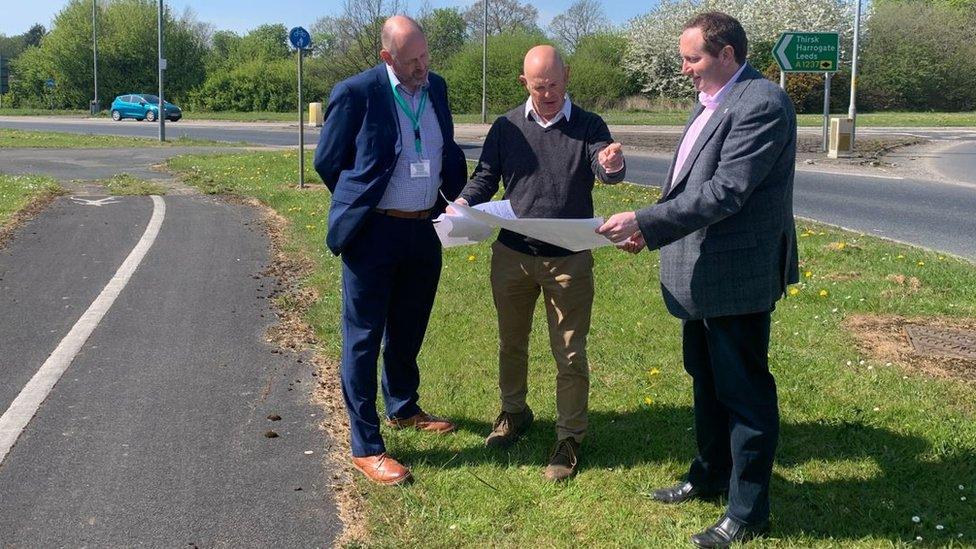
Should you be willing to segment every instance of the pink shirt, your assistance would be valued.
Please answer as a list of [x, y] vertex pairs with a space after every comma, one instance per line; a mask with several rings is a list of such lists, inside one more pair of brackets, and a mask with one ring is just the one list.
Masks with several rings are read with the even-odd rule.
[[744, 63], [740, 68], [724, 86], [714, 95], [710, 95], [704, 92], [699, 92], [699, 101], [705, 108], [689, 127], [683, 138], [679, 147], [671, 182], [672, 186], [680, 173], [687, 158], [704, 127], [721, 102], [730, 87], [740, 76], [746, 66]]

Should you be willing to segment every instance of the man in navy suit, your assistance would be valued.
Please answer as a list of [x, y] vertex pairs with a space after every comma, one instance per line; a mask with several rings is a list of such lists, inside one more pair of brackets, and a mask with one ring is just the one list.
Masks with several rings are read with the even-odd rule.
[[424, 412], [418, 405], [419, 372], [417, 358], [425, 334], [441, 270], [441, 246], [431, 221], [446, 205], [440, 194], [453, 201], [466, 182], [466, 162], [455, 140], [445, 81], [428, 70], [427, 42], [418, 24], [406, 16], [394, 16], [383, 23], [381, 64], [337, 84], [331, 94], [313, 165], [333, 195], [328, 220], [327, 245], [343, 262], [343, 296], [341, 377], [343, 394], [350, 420], [352, 464], [372, 481], [388, 486], [411, 480], [410, 470], [386, 454], [376, 407], [376, 367], [382, 346], [382, 383], [387, 425], [394, 429], [411, 428], [438, 433], [453, 432], [456, 424]]
[[739, 22], [727, 14], [707, 11], [687, 22], [679, 42], [683, 73], [691, 79], [700, 94], [667, 177], [661, 199], [655, 205], [611, 216], [599, 230], [629, 252], [660, 248], [661, 287], [666, 307], [683, 322], [684, 367], [692, 377], [698, 454], [690, 466], [686, 481], [654, 492], [655, 500], [671, 504], [728, 493], [728, 509], [718, 522], [691, 538], [698, 547], [722, 547], [765, 534], [769, 528], [769, 487], [779, 430], [779, 416], [775, 381], [767, 364], [771, 314], [787, 285], [798, 281], [797, 248], [792, 204], [796, 140], [796, 115], [789, 96], [746, 63], [747, 37]]

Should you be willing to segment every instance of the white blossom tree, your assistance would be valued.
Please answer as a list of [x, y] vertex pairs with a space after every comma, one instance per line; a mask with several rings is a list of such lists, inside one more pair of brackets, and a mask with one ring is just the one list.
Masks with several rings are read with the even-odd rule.
[[685, 99], [691, 96], [693, 89], [690, 80], [680, 74], [681, 63], [678, 53], [678, 40], [685, 22], [697, 13], [710, 10], [723, 11], [737, 18], [742, 24], [749, 39], [749, 60], [762, 72], [771, 58], [771, 50], [779, 35], [785, 31], [808, 31], [839, 32], [841, 36], [841, 58], [847, 58], [853, 33], [853, 18], [854, 0], [661, 0], [660, 4], [649, 13], [632, 21], [627, 29], [628, 47], [624, 60], [626, 69], [636, 75], [641, 83], [643, 93], [674, 99]]

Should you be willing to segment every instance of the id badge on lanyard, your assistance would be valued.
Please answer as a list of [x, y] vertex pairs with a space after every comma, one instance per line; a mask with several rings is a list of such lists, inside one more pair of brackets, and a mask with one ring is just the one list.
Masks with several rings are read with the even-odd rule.
[[423, 153], [420, 129], [420, 121], [427, 102], [427, 89], [422, 91], [420, 100], [417, 111], [414, 112], [400, 94], [395, 85], [393, 85], [393, 93], [396, 101], [411, 121], [414, 134], [414, 143], [416, 152], [421, 158], [419, 161], [410, 163], [410, 170], [411, 178], [427, 178], [431, 177], [431, 168], [429, 159], [423, 159]]

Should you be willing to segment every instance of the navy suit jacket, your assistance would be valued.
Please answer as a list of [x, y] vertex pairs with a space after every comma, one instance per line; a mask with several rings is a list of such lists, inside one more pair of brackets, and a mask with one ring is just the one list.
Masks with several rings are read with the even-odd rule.
[[[314, 167], [332, 194], [326, 242], [332, 252], [338, 256], [351, 243], [367, 218], [368, 212], [376, 206], [384, 194], [402, 148], [402, 143], [394, 98], [385, 63], [374, 67], [339, 83], [333, 88], [326, 111], [324, 124], [314, 159]], [[453, 122], [448, 103], [446, 82], [440, 76], [429, 72], [429, 103], [435, 111], [443, 136], [441, 190], [451, 200], [456, 198], [466, 182], [467, 166], [463, 153], [454, 140]], [[442, 210], [447, 203], [439, 197], [436, 210]]]

